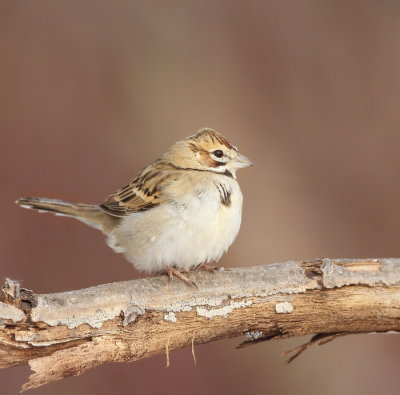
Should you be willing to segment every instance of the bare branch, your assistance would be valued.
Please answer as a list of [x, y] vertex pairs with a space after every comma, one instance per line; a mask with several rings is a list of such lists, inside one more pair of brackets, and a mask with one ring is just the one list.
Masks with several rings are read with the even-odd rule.
[[254, 267], [231, 269], [215, 273], [195, 272], [188, 274], [199, 286], [198, 291], [178, 280], [169, 283], [166, 276], [102, 285], [82, 290], [42, 295], [20, 288], [18, 283], [6, 279], [0, 297], [0, 368], [28, 363], [34, 372], [23, 389], [33, 388], [72, 375], [78, 375], [88, 369], [106, 362], [132, 361], [160, 353], [166, 353], [168, 365], [170, 351], [180, 348], [208, 342], [219, 339], [247, 335], [243, 346], [274, 338], [283, 338], [311, 334], [315, 335], [309, 343], [295, 350], [292, 359], [314, 342], [320, 344], [340, 335], [354, 333], [400, 331], [400, 259], [332, 260], [327, 259], [311, 262], [291, 262]]

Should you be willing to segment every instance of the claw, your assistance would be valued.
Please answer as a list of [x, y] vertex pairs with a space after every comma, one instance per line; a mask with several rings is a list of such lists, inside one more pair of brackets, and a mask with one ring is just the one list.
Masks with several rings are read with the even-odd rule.
[[219, 271], [220, 269], [220, 267], [216, 266], [209, 265], [207, 264], [202, 264], [200, 267], [200, 269], [210, 272], [214, 273], [215, 272]]
[[172, 280], [174, 276], [178, 277], [180, 279], [190, 286], [192, 286], [198, 289], [198, 287], [196, 283], [188, 278], [185, 274], [182, 273], [178, 270], [174, 268], [171, 267], [167, 269], [166, 272], [168, 274], [170, 282]]

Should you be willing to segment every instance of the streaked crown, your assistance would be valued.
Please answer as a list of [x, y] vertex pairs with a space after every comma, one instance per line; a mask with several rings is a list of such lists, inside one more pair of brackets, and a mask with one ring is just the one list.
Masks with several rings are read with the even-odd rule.
[[244, 167], [251, 166], [252, 162], [247, 158], [239, 153], [237, 148], [230, 143], [223, 135], [210, 128], [203, 128], [193, 135], [188, 137], [183, 140], [178, 142], [171, 147], [164, 156], [164, 160], [167, 160], [175, 166], [180, 168], [202, 170], [211, 171], [217, 173], [224, 173], [228, 172], [234, 176], [237, 169]]

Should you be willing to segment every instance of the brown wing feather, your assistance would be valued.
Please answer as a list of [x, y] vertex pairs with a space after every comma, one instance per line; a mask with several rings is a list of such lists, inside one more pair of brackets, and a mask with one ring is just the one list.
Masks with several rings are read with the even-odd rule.
[[163, 190], [176, 176], [173, 168], [166, 168], [165, 164], [154, 163], [140, 172], [130, 183], [109, 196], [104, 203], [99, 206], [102, 210], [113, 216], [122, 217], [132, 213], [148, 210], [157, 206], [169, 199], [163, 194]]

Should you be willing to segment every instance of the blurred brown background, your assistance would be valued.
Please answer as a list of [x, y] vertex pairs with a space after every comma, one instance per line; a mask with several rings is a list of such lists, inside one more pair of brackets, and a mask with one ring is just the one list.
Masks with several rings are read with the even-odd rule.
[[[221, 131], [258, 165], [238, 173], [245, 198], [244, 217], [240, 236], [220, 264], [229, 267], [322, 257], [400, 257], [399, 103], [400, 95], [400, 2], [391, 1], [208, 1], [50, 1], [30, 2], [10, 0], [0, 2], [0, 177], [1, 183], [0, 276], [21, 280], [24, 286], [41, 293], [77, 289], [103, 283], [140, 277], [129, 264], [107, 247], [101, 234], [75, 221], [21, 210], [13, 202], [19, 196], [40, 196], [95, 203], [130, 180], [138, 170], [159, 156], [169, 145], [206, 125]], [[198, 365], [194, 367], [190, 349], [171, 353], [171, 368], [165, 369], [165, 355], [133, 363], [107, 365], [30, 392], [34, 394], [245, 394], [398, 394], [399, 338], [393, 335], [347, 337], [310, 350], [287, 368], [279, 354], [307, 339], [266, 343], [235, 352], [236, 339], [196, 347]], [[28, 374], [27, 366], [0, 371], [0, 395], [16, 394]]]

